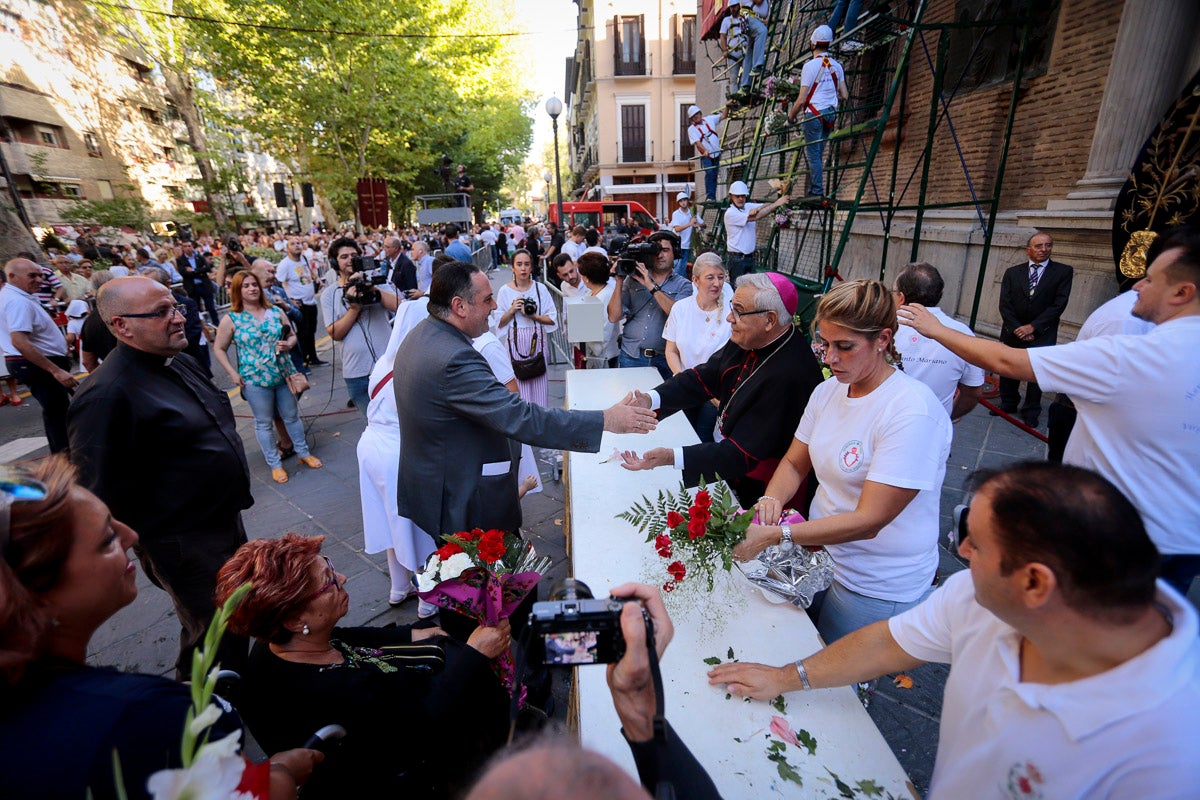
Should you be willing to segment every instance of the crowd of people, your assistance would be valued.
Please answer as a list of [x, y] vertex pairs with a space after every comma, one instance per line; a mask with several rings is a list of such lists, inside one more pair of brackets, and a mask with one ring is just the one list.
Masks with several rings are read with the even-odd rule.
[[[833, 561], [833, 581], [807, 611], [827, 648], [781, 667], [755, 663], [753, 652], [711, 671], [709, 680], [747, 698], [851, 684], [928, 661], [951, 662], [931, 797], [970, 797], [970, 787], [1000, 782], [1015, 759], [1027, 758], [1055, 797], [1186, 797], [1198, 767], [1188, 755], [1200, 710], [1200, 648], [1195, 611], [1183, 596], [1200, 570], [1200, 506], [1193, 488], [1200, 460], [1191, 405], [1200, 378], [1191, 350], [1200, 316], [1200, 235], [1185, 229], [1161, 238], [1149, 254], [1147, 273], [1107, 322], [1073, 344], [1056, 345], [1052, 310], [1069, 290], [1070, 268], [1051, 260], [1051, 237], [1035, 232], [1012, 275], [1011, 342], [979, 339], [939, 309], [944, 281], [934, 265], [914, 261], [883, 281], [846, 280], [821, 296], [807, 331], [796, 324], [800, 296], [790, 278], [707, 252], [690, 264], [677, 231], [655, 231], [641, 260], [609, 256], [591, 230], [548, 227], [517, 240], [443, 230], [438, 241], [410, 240], [411, 229], [358, 236], [281, 236], [274, 258], [257, 256], [262, 241], [182, 242], [171, 273], [158, 260], [127, 275], [76, 275], [69, 255], [55, 274], [28, 257], [9, 261], [0, 300], [0, 341], [9, 369], [41, 403], [53, 457], [0, 485], [0, 754], [0, 773], [19, 796], [33, 796], [27, 765], [64, 760], [56, 775], [64, 795], [113, 796], [110, 750], [118, 749], [129, 788], [157, 769], [176, 766], [187, 695], [174, 681], [87, 666], [88, 641], [136, 592], [130, 548], [153, 583], [169, 594], [181, 626], [177, 677], [184, 678], [218, 603], [248, 581], [254, 582], [220, 645], [221, 662], [243, 674], [238, 711], [220, 716], [220, 731], [247, 726], [275, 764], [280, 791], [327, 797], [379, 793], [491, 797], [565, 759], [553, 747], [495, 759], [508, 731], [507, 696], [488, 665], [518, 634], [534, 592], [509, 622], [488, 626], [420, 601], [416, 627], [346, 628], [347, 579], [321, 550], [322, 538], [245, 529], [252, 471], [228, 395], [216, 387], [197, 346], [203, 345], [250, 405], [257, 442], [273, 480], [285, 483], [288, 449], [312, 470], [323, 466], [307, 443], [292, 378], [324, 363], [304, 342], [322, 323], [335, 348], [349, 397], [367, 423], [357, 448], [366, 552], [387, 554], [390, 605], [405, 603], [440, 535], [477, 528], [521, 532], [521, 498], [540, 484], [531, 447], [597, 452], [603, 433], [647, 434], [671, 413], [687, 413], [699, 443], [621, 453], [625, 470], [677, 469], [688, 486], [720, 476], [757, 517], [732, 555], [748, 561], [767, 548], [824, 547]], [[985, 370], [1007, 378], [1002, 411], [1040, 412], [1040, 389], [1069, 394], [1076, 417], [1060, 464], [1024, 463], [982, 478], [956, 545], [971, 570], [946, 578], [938, 567], [942, 488], [956, 423], [979, 403]], [[630, 585], [612, 591], [636, 598], [656, 625], [651, 643], [637, 613], [621, 616], [630, 647], [608, 680], [646, 791], [670, 784], [690, 797], [716, 797], [715, 786], [656, 708], [646, 648], [664, 649], [672, 629], [656, 590]], [[588, 368], [656, 367], [661, 383], [598, 411], [549, 408], [547, 336], [590, 302], [605, 318], [601, 338], [580, 347]], [[46, 308], [75, 292], [111, 339], [88, 376], [74, 376], [65, 334]], [[302, 746], [314, 729], [334, 721], [359, 735], [326, 761]], [[73, 703], [106, 734], [83, 743], [58, 735], [59, 719]], [[477, 256], [511, 264], [512, 280], [494, 288]], [[1097, 687], [1117, 681], [1131, 688], [1125, 702], [1104, 704]], [[203, 320], [206, 292], [231, 303]], [[1160, 399], [1157, 414], [1136, 413], [1147, 392]], [[1021, 380], [1031, 385], [1020, 407], [1008, 392]], [[999, 722], [984, 723], [993, 704], [1006, 706]]]

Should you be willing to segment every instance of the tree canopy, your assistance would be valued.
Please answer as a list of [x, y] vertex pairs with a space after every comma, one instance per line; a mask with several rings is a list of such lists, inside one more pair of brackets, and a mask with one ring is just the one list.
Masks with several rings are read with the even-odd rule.
[[227, 114], [262, 140], [275, 156], [292, 162], [298, 172], [306, 173], [344, 219], [353, 212], [355, 180], [366, 175], [389, 179], [394, 209], [406, 207], [415, 193], [442, 191], [442, 180], [436, 171], [442, 155], [466, 166], [475, 186], [475, 200], [492, 200], [505, 176], [517, 170], [531, 141], [530, 99], [520, 90], [510, 40], [495, 35], [508, 18], [497, 0], [439, 0], [401, 4], [379, 0], [191, 0], [204, 16], [225, 20], [251, 20], [262, 27], [235, 28], [195, 21], [192, 45], [219, 88], [217, 97], [235, 101], [215, 103], [211, 113]]

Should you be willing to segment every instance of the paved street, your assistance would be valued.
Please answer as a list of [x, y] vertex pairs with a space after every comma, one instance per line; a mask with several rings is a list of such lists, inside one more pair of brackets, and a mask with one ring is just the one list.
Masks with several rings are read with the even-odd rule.
[[[347, 394], [339, 370], [329, 366], [313, 370], [311, 389], [301, 403], [311, 450], [323, 460], [326, 468], [314, 472], [291, 460], [284, 463], [292, 478], [284, 486], [273, 483], [255, 441], [249, 407], [235, 397], [234, 408], [250, 460], [255, 504], [244, 516], [250, 537], [275, 536], [287, 531], [326, 536], [325, 552], [347, 576], [351, 603], [346, 625], [376, 625], [416, 621], [415, 599], [394, 610], [387, 605], [388, 581], [384, 556], [363, 553], [356, 447], [363, 425], [356, 412], [346, 409]], [[869, 710], [920, 792], [925, 793], [932, 770], [945, 667], [929, 665], [913, 672], [914, 688], [904, 691], [883, 678], [872, 696]], [[91, 658], [97, 663], [118, 665], [129, 670], [168, 675], [172, 672], [179, 630], [167, 596], [140, 576], [138, 601], [114, 617], [94, 638]], [[943, 531], [949, 530], [951, 509], [963, 500], [966, 481], [974, 469], [999, 467], [1016, 460], [1044, 457], [1044, 444], [980, 408], [958, 424], [942, 495]], [[525, 528], [540, 551], [555, 558], [551, 580], [566, 574], [562, 484], [553, 481], [554, 452], [538, 452], [545, 492], [524, 498]], [[0, 407], [0, 462], [26, 461], [45, 455], [38, 408], [31, 399], [19, 408]], [[550, 404], [562, 405], [564, 384], [562, 366], [551, 370]], [[558, 675], [556, 718], [565, 720], [568, 673]], [[942, 571], [947, 574], [964, 568], [962, 563], [943, 548]], [[143, 483], [153, 492], [153, 476], [128, 476]], [[493, 281], [507, 280], [508, 272], [496, 272]], [[688, 723], [674, 720], [681, 729]]]

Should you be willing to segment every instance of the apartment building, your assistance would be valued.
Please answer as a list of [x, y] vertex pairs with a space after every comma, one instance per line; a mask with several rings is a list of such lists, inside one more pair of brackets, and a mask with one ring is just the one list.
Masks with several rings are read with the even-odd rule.
[[566, 105], [568, 109], [569, 163], [590, 199], [621, 199], [638, 201], [660, 219], [670, 215], [678, 191], [693, 191], [695, 163], [686, 132], [688, 107], [695, 102], [696, 49], [698, 41], [695, 3], [666, 0], [578, 0], [578, 39], [574, 55], [567, 60]]

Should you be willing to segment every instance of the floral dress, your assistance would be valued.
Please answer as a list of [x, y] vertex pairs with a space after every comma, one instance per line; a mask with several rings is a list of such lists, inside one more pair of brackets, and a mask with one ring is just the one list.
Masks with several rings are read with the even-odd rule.
[[281, 314], [270, 308], [261, 322], [249, 312], [233, 312], [229, 314], [234, 326], [233, 340], [237, 347], [238, 357], [238, 371], [245, 383], [266, 388], [277, 386], [285, 382], [285, 377], [280, 371], [276, 345], [281, 336], [282, 330]]

